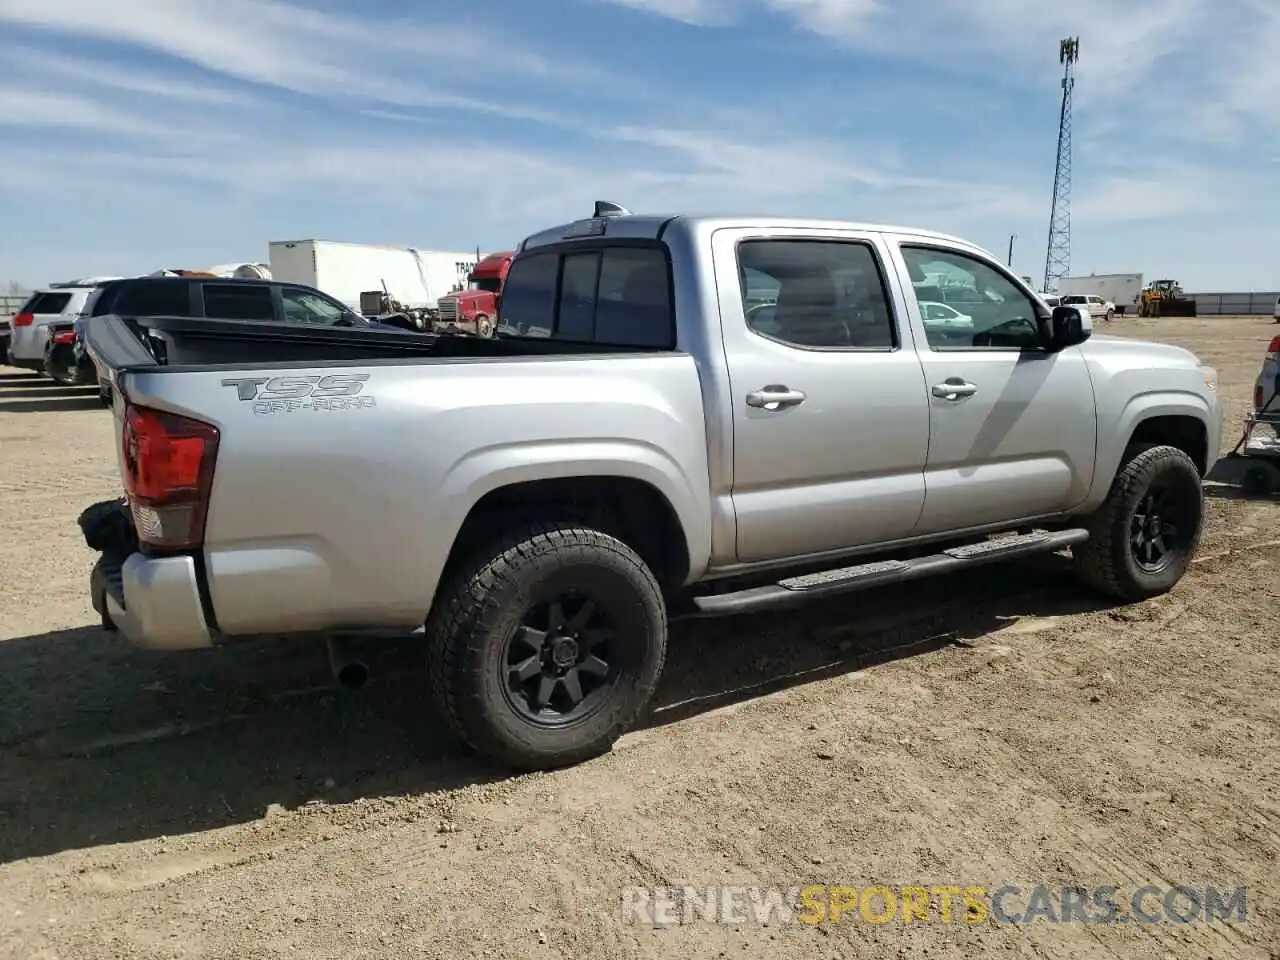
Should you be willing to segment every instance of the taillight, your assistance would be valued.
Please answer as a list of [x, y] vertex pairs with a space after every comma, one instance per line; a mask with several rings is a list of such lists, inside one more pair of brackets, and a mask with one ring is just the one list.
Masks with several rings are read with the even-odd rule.
[[1271, 341], [1268, 347], [1268, 359], [1280, 359], [1280, 336], [1276, 336]]
[[75, 339], [75, 335], [74, 331], [57, 332], [54, 336], [53, 343], [60, 345], [70, 345], [74, 343]]
[[164, 550], [185, 550], [197, 548], [202, 542], [219, 436], [216, 427], [190, 418], [130, 405], [125, 412], [122, 448], [122, 463], [125, 487], [140, 543]]
[[12, 324], [15, 327], [22, 327], [31, 326], [34, 322], [34, 315], [30, 313], [19, 313], [13, 317]]

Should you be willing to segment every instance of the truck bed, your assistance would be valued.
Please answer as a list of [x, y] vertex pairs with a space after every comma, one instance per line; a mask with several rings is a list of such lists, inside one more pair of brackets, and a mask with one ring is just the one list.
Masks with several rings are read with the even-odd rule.
[[246, 323], [106, 316], [87, 325], [86, 341], [113, 410], [117, 444], [123, 449], [128, 411], [146, 410], [197, 422], [217, 430], [216, 461], [208, 481], [206, 516], [198, 547], [118, 557], [116, 623], [125, 616], [138, 643], [173, 648], [210, 645], [216, 638], [335, 630], [412, 629], [424, 623], [441, 572], [465, 520], [486, 498], [528, 483], [615, 475], [654, 487], [695, 537], [694, 557], [707, 552], [710, 514], [705, 418], [699, 373], [692, 357], [681, 351], [623, 348], [527, 338], [485, 339]]
[[261, 322], [163, 317], [138, 318], [106, 316], [95, 319], [88, 337], [91, 350], [113, 371], [153, 367], [188, 370], [203, 366], [237, 366], [260, 363], [275, 365], [408, 360], [419, 358], [447, 359], [650, 352], [654, 350], [535, 338], [513, 337], [489, 339], [395, 331], [301, 326]]

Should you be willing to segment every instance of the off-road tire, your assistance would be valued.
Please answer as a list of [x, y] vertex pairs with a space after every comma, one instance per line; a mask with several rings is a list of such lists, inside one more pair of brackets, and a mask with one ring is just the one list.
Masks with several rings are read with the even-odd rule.
[[[517, 771], [550, 770], [582, 762], [610, 751], [616, 740], [640, 718], [652, 699], [665, 660], [667, 625], [665, 605], [657, 580], [636, 552], [618, 539], [571, 521], [526, 523], [472, 554], [443, 585], [426, 625], [427, 665], [433, 695], [453, 733], [478, 754]], [[596, 711], [558, 728], [539, 727], [522, 716], [507, 699], [503, 658], [507, 641], [540, 591], [579, 583], [608, 609], [626, 656], [618, 679]]]
[[[1203, 531], [1204, 501], [1200, 474], [1191, 458], [1182, 450], [1169, 445], [1135, 445], [1128, 450], [1105, 501], [1083, 524], [1091, 535], [1087, 541], [1072, 547], [1073, 564], [1080, 579], [1089, 587], [1103, 594], [1125, 602], [1136, 602], [1166, 593], [1180, 580], [1190, 565]], [[1190, 540], [1182, 545], [1166, 568], [1155, 573], [1142, 570], [1134, 557], [1131, 542], [1130, 525], [1138, 505], [1157, 479], [1175, 485], [1194, 512], [1194, 532]]]

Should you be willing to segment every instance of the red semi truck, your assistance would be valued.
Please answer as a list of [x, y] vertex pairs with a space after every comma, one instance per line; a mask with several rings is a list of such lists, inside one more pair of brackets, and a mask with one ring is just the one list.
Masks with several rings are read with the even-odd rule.
[[492, 335], [497, 315], [498, 300], [515, 251], [504, 251], [490, 254], [480, 259], [468, 276], [466, 288], [440, 298], [437, 304], [438, 314], [435, 324], [436, 329], [445, 332], [463, 332], [485, 337]]

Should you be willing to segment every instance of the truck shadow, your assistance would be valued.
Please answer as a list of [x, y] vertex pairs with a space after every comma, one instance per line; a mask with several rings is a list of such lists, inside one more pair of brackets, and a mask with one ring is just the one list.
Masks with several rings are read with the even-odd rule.
[[10, 389], [0, 389], [0, 402], [58, 399], [83, 398], [97, 399], [98, 393], [97, 387], [90, 385], [69, 386], [56, 384], [49, 380], [48, 385], [23, 385]]
[[[13, 413], [36, 412], [68, 412], [84, 410], [104, 409], [96, 391], [82, 392], [76, 394], [11, 398], [6, 394], [0, 392], [0, 412]], [[57, 388], [51, 388], [50, 393]]]
[[[291, 810], [315, 800], [333, 803], [443, 791], [508, 776], [468, 756], [426, 705], [418, 641], [384, 643], [373, 668], [378, 681], [354, 694], [334, 687], [321, 643], [281, 642], [169, 655], [139, 651], [95, 627], [61, 631], [0, 642], [0, 863], [87, 847], [204, 831], [260, 819], [272, 804]], [[937, 649], [963, 638], [978, 640], [1020, 615], [1059, 616], [1106, 607], [1074, 586], [1060, 557], [1045, 558], [808, 605], [786, 613], [673, 624], [667, 667], [649, 726], [662, 726], [775, 691]], [[1034, 643], [1026, 634], [1013, 642]]]

